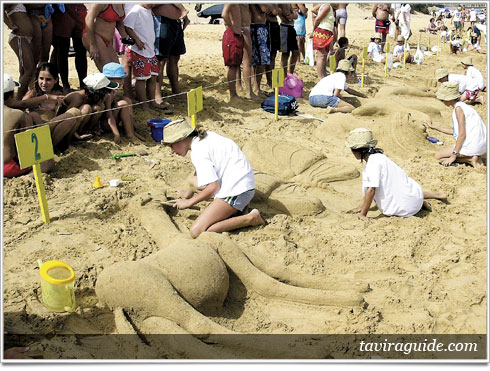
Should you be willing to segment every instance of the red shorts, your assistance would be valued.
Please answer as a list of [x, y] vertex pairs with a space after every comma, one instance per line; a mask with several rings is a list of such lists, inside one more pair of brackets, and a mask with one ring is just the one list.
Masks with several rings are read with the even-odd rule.
[[244, 40], [243, 36], [234, 34], [231, 28], [227, 28], [224, 33], [222, 41], [222, 45], [223, 55], [225, 66], [240, 66], [243, 58], [243, 54]]
[[473, 91], [467, 90], [466, 89], [464, 93], [466, 98], [472, 101], [474, 101], [477, 97], [480, 90], [478, 89], [477, 89]]
[[383, 34], [388, 34], [389, 32], [389, 26], [391, 22], [388, 20], [376, 20], [375, 25], [375, 32], [377, 32]]
[[20, 169], [20, 167], [18, 163], [13, 159], [13, 160], [3, 164], [3, 172], [4, 177], [10, 178], [15, 177], [26, 174], [27, 173], [32, 169], [29, 167], [25, 169]]
[[156, 56], [149, 58], [143, 56], [133, 51], [128, 48], [127, 51], [130, 62], [131, 61], [133, 76], [136, 80], [146, 80], [151, 78], [151, 75], [158, 75], [159, 70], [158, 61]]
[[330, 46], [334, 39], [333, 33], [330, 31], [324, 29], [318, 28], [316, 28], [313, 33], [313, 49], [316, 50], [328, 48]]

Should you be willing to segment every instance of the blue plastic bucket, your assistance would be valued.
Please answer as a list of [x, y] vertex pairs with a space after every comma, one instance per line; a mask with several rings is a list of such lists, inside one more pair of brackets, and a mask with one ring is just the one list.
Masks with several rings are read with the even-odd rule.
[[151, 135], [153, 139], [157, 142], [161, 142], [163, 139], [163, 129], [167, 124], [171, 122], [171, 120], [169, 119], [155, 118], [147, 121], [147, 125], [151, 127]]

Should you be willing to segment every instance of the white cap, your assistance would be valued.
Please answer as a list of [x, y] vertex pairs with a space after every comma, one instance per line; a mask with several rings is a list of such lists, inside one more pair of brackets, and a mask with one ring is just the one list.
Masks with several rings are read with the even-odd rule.
[[115, 82], [111, 82], [103, 73], [95, 73], [87, 76], [83, 81], [84, 83], [87, 87], [88, 88], [92, 90], [98, 90], [104, 88], [113, 89], [117, 89], [119, 86], [119, 84]]
[[4, 93], [14, 91], [15, 87], [19, 87], [20, 85], [20, 83], [16, 81], [13, 80], [12, 76], [6, 73], [4, 73], [4, 84], [3, 82], [4, 89]]

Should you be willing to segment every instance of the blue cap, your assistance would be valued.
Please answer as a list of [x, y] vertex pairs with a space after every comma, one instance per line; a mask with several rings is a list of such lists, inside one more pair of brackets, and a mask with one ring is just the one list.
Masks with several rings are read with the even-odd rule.
[[113, 62], [111, 62], [104, 65], [102, 73], [107, 77], [110, 78], [125, 78], [127, 75], [124, 70], [123, 66], [121, 64]]

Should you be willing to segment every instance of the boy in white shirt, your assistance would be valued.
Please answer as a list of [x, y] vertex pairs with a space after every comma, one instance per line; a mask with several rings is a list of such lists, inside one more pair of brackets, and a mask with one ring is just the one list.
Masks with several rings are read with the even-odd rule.
[[[153, 26], [153, 18], [151, 9], [157, 4], [138, 4], [133, 7], [124, 20], [124, 25], [129, 36], [135, 40], [135, 44], [129, 47], [129, 55], [131, 62], [133, 75], [136, 79], [135, 88], [137, 100], [141, 102], [151, 100], [150, 107], [155, 108], [163, 108], [154, 101], [156, 77], [158, 74], [158, 61], [154, 53], [155, 33]], [[147, 107], [146, 102], [143, 106]]]
[[377, 62], [384, 63], [385, 59], [383, 55], [382, 56], [381, 41], [382, 37], [380, 33], [375, 33], [372, 38], [367, 50], [371, 57], [373, 61]]
[[327, 108], [326, 113], [342, 112], [347, 113], [352, 112], [355, 107], [339, 98], [343, 90], [353, 95], [365, 98], [364, 94], [360, 93], [353, 89], [349, 88], [346, 84], [347, 75], [355, 70], [354, 69], [348, 59], [343, 59], [339, 61], [336, 72], [321, 79], [311, 90], [309, 98], [309, 104], [315, 107]]
[[[404, 46], [405, 41], [404, 37], [400, 34], [397, 39], [397, 44], [394, 49], [393, 54], [393, 60], [396, 61], [403, 62], [403, 58], [405, 45]], [[405, 59], [406, 63], [414, 63], [414, 58], [410, 53], [410, 49], [408, 43], [407, 45], [407, 50], [405, 54]]]
[[359, 207], [349, 210], [348, 213], [359, 213], [358, 219], [370, 223], [367, 213], [374, 199], [379, 210], [386, 216], [410, 217], [416, 214], [424, 207], [431, 211], [430, 204], [424, 199], [435, 199], [444, 200], [448, 198], [442, 191], [434, 192], [425, 192], [419, 184], [408, 176], [404, 170], [386, 156], [381, 149], [376, 148], [377, 141], [373, 139], [372, 133], [369, 129], [359, 128], [350, 132], [346, 142], [356, 159], [367, 162], [362, 174], [363, 199]]

